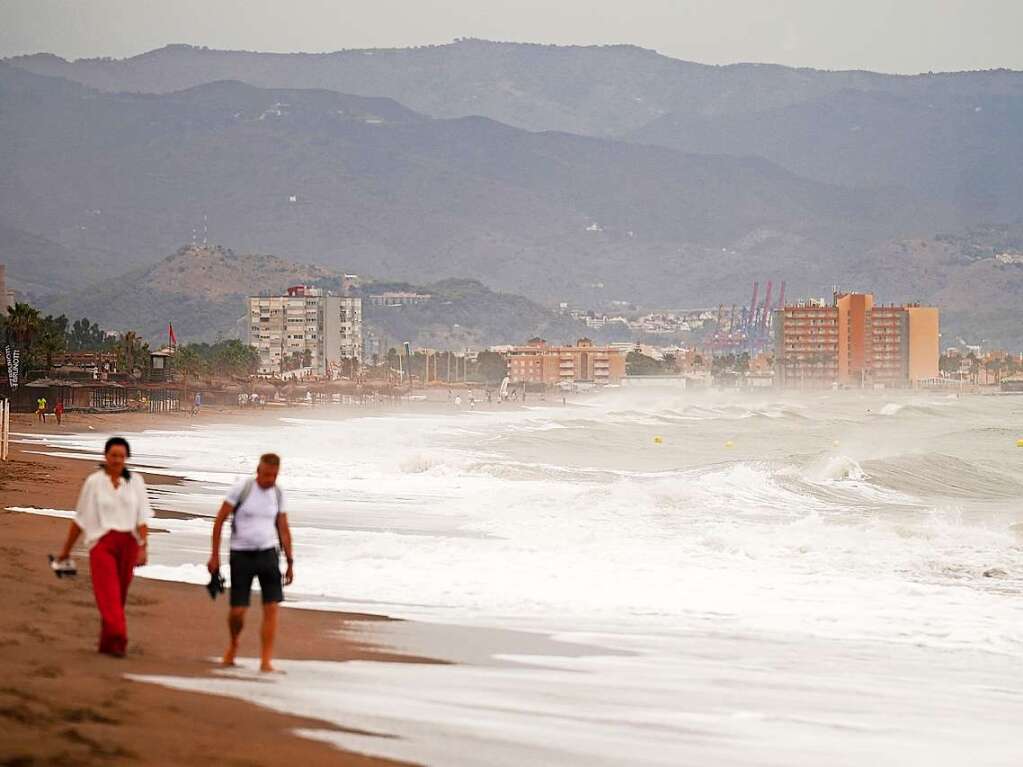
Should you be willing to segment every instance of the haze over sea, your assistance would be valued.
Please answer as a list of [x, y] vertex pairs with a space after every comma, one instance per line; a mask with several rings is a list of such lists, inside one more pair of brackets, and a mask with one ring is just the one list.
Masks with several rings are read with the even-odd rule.
[[[1020, 518], [1023, 398], [847, 392], [746, 395], [630, 387], [578, 399], [500, 411], [412, 410], [333, 421], [325, 410], [254, 426], [212, 426], [138, 434], [132, 441], [138, 460], [192, 481], [160, 490], [159, 506], [207, 517], [163, 520], [149, 576], [204, 582], [210, 523], [226, 487], [266, 449], [283, 453], [282, 479], [296, 541], [297, 577], [288, 597], [304, 604], [477, 628], [445, 630], [435, 654], [471, 661], [457, 665], [283, 662], [287, 675], [269, 683], [243, 671], [212, 678], [159, 680], [172, 686], [241, 696], [269, 706], [396, 738], [333, 732], [309, 733], [349, 748], [429, 764], [1016, 765], [1023, 704], [1023, 559]], [[553, 640], [502, 639], [498, 656], [485, 659], [466, 637], [503, 636], [478, 627], [534, 632]], [[96, 449], [96, 434], [44, 438], [64, 448]]]

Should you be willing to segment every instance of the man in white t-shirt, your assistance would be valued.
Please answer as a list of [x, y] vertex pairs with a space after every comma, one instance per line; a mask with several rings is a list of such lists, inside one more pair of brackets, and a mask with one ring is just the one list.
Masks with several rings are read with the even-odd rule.
[[227, 518], [233, 514], [230, 547], [230, 566], [231, 578], [229, 619], [230, 643], [222, 661], [225, 666], [234, 666], [246, 611], [249, 606], [252, 580], [258, 578], [262, 595], [263, 619], [261, 634], [261, 671], [272, 672], [272, 655], [279, 605], [283, 598], [278, 544], [283, 547], [287, 563], [283, 584], [288, 586], [293, 580], [293, 561], [291, 537], [284, 506], [283, 495], [276, 482], [281, 460], [276, 454], [264, 454], [260, 459], [255, 477], [240, 481], [229, 491], [216, 517], [212, 537], [212, 553], [207, 566], [211, 574], [219, 571], [220, 563], [219, 557], [222, 528]]

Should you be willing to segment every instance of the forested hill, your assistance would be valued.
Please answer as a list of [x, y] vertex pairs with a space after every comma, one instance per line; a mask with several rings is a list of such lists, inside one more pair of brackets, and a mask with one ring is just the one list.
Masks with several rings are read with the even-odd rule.
[[[105, 329], [122, 331], [133, 330], [152, 342], [161, 343], [167, 340], [168, 323], [173, 323], [179, 341], [211, 341], [245, 336], [246, 298], [264, 291], [279, 293], [291, 285], [304, 284], [339, 290], [342, 274], [319, 266], [297, 263], [269, 255], [239, 254], [222, 247], [186, 246], [151, 267], [137, 269], [114, 278], [65, 294], [51, 294], [39, 301], [45, 312], [73, 317], [87, 316]], [[522, 342], [536, 334], [567, 343], [587, 333], [586, 325], [560, 316], [521, 296], [498, 293], [473, 280], [450, 280], [422, 286], [410, 285], [406, 288], [432, 295], [429, 302], [420, 306], [376, 307], [364, 302], [365, 329], [392, 344], [407, 340], [416, 345], [453, 349]], [[368, 295], [387, 286], [376, 287], [370, 280], [362, 290]]]
[[280, 292], [290, 285], [309, 284], [334, 277], [334, 273], [321, 267], [294, 263], [269, 255], [241, 255], [222, 247], [186, 246], [152, 266], [138, 268], [68, 292], [39, 297], [38, 302], [47, 312], [72, 317], [88, 317], [107, 330], [125, 331], [133, 330], [150, 341], [166, 341], [169, 322], [173, 324], [180, 341], [213, 341], [223, 338], [238, 338], [242, 334], [246, 312], [246, 297], [267, 290]]

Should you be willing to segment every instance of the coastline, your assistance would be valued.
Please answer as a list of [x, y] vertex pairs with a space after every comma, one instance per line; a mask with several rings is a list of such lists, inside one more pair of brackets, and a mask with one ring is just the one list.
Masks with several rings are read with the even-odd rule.
[[[82, 479], [94, 468], [88, 461], [41, 454], [13, 439], [10, 460], [0, 465], [0, 577], [14, 584], [0, 635], [0, 671], [6, 683], [0, 688], [0, 764], [39, 764], [54, 761], [78, 764], [192, 764], [218, 762], [263, 765], [298, 756], [305, 764], [390, 765], [399, 763], [342, 751], [328, 744], [298, 735], [295, 730], [339, 730], [336, 724], [283, 714], [235, 698], [166, 689], [157, 685], [129, 680], [126, 675], [202, 676], [212, 674], [226, 638], [226, 601], [211, 601], [205, 591], [192, 585], [136, 577], [127, 604], [130, 644], [126, 660], [97, 655], [94, 648], [98, 625], [88, 572], [88, 558], [77, 548], [78, 578], [57, 580], [47, 569], [45, 555], [58, 547], [66, 532], [67, 520], [8, 511], [6, 507], [73, 508]], [[361, 627], [390, 620], [380, 616], [295, 609], [283, 612], [275, 655], [284, 660], [438, 662], [383, 650], [350, 636]], [[267, 417], [260, 413], [219, 411], [199, 416], [132, 414], [74, 416], [62, 426], [34, 424], [27, 417], [14, 419], [12, 431], [23, 434], [75, 433], [91, 425], [95, 430], [127, 433], [152, 428], [176, 428], [188, 423]], [[243, 666], [258, 652], [258, 610], [253, 610], [242, 640]], [[176, 482], [175, 478], [141, 471], [149, 484]]]

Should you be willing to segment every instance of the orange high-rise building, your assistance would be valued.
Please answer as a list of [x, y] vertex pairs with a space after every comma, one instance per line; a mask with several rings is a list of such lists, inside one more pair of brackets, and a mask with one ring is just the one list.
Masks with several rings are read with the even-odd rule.
[[939, 377], [940, 337], [940, 329], [939, 312], [937, 308], [914, 305], [908, 305], [906, 309], [909, 327], [909, 377], [912, 382], [933, 379]]
[[869, 318], [873, 308], [873, 296], [869, 294], [845, 294], [835, 297], [834, 305], [838, 316], [838, 381], [843, 384], [862, 383], [865, 372], [870, 366], [872, 348]]
[[875, 305], [872, 294], [836, 293], [831, 306], [816, 301], [782, 308], [776, 311], [776, 370], [779, 386], [810, 388], [837, 385], [859, 387], [867, 386], [904, 387], [938, 376], [939, 339], [939, 314], [937, 308], [912, 305]]

